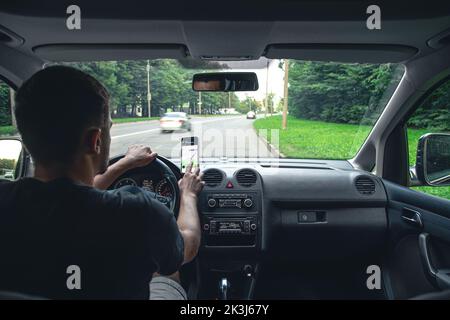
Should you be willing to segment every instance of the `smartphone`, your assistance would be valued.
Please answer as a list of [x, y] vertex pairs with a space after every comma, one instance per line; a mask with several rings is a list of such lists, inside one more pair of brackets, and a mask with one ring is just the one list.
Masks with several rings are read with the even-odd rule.
[[193, 163], [193, 166], [198, 166], [199, 162], [199, 154], [198, 137], [192, 136], [194, 137], [183, 137], [181, 140], [181, 171], [183, 174], [186, 170], [187, 165], [191, 162]]

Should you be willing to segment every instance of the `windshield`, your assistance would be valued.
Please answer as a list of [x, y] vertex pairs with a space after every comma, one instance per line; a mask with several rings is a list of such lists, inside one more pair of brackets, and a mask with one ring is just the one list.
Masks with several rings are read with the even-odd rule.
[[[182, 137], [195, 136], [199, 138], [201, 158], [264, 158], [347, 159], [352, 158], [360, 148], [398, 84], [404, 72], [403, 66], [396, 64], [353, 64], [268, 59], [262, 58], [256, 61], [234, 62], [206, 62], [189, 59], [179, 60], [163, 59], [153, 60], [64, 63], [86, 71], [104, 84], [110, 92], [110, 108], [114, 125], [111, 130], [111, 157], [125, 153], [130, 144], [147, 144], [160, 155], [171, 158], [180, 158], [180, 141]], [[256, 72], [260, 89], [250, 92], [196, 92], [192, 90], [192, 78], [195, 73], [207, 72], [244, 71]]]

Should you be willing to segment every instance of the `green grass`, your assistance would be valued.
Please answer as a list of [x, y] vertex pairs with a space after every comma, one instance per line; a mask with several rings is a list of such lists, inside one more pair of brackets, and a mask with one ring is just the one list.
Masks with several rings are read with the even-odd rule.
[[0, 126], [0, 136], [4, 136], [13, 135], [17, 133], [17, 129], [13, 126]]
[[[285, 130], [281, 130], [281, 116], [272, 116], [254, 121], [254, 125], [255, 129], [279, 129], [279, 151], [288, 157], [297, 158], [322, 159], [348, 159], [354, 156], [372, 128], [368, 126], [360, 126], [345, 124], [339, 124], [308, 120], [298, 119], [291, 116], [288, 117], [288, 128]], [[271, 131], [268, 130], [268, 134], [269, 142], [274, 143], [271, 139]]]
[[135, 117], [133, 118], [113, 118], [112, 121], [114, 123], [122, 123], [137, 122], [153, 120], [156, 120], [160, 118], [158, 117], [139, 117]]
[[[254, 125], [255, 129], [279, 129], [279, 151], [287, 157], [295, 158], [318, 159], [350, 159], [356, 154], [371, 130], [371, 126], [363, 126], [347, 124], [340, 124], [300, 119], [289, 116], [286, 130], [281, 130], [281, 116], [272, 116], [254, 121]], [[427, 130], [408, 129], [409, 159], [411, 165], [415, 165], [415, 160], [417, 148], [417, 143], [420, 136], [428, 132]], [[445, 187], [415, 187], [412, 189], [440, 197], [450, 199], [450, 186]], [[277, 144], [271, 138], [271, 131], [267, 130], [267, 135], [269, 142]]]

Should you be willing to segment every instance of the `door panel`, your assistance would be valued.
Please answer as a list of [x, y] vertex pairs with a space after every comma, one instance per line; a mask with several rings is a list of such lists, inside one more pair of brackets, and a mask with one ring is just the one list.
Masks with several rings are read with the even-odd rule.
[[424, 256], [424, 248], [419, 245], [420, 241], [427, 233], [429, 241], [427, 253], [433, 267], [437, 270], [450, 269], [450, 201], [419, 192], [410, 189], [384, 180], [385, 187], [388, 197], [388, 209], [389, 247], [386, 268], [390, 298], [401, 299], [407, 299], [418, 295], [441, 290], [444, 286], [439, 287], [434, 278], [429, 275]]

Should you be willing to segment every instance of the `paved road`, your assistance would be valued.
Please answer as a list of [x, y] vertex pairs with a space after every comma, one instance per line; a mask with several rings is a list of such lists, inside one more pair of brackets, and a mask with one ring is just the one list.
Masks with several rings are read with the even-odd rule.
[[266, 145], [256, 134], [252, 126], [253, 120], [248, 120], [243, 116], [221, 117], [192, 117], [192, 131], [188, 132], [184, 130], [179, 132], [169, 133], [161, 133], [159, 126], [159, 121], [138, 122], [134, 123], [118, 124], [113, 125], [111, 133], [112, 139], [110, 154], [113, 156], [126, 152], [128, 146], [132, 144], [146, 144], [161, 155], [172, 158], [180, 158], [180, 140], [182, 137], [194, 135], [199, 137], [201, 152], [201, 157], [264, 157], [277, 157], [276, 152], [268, 149]]

